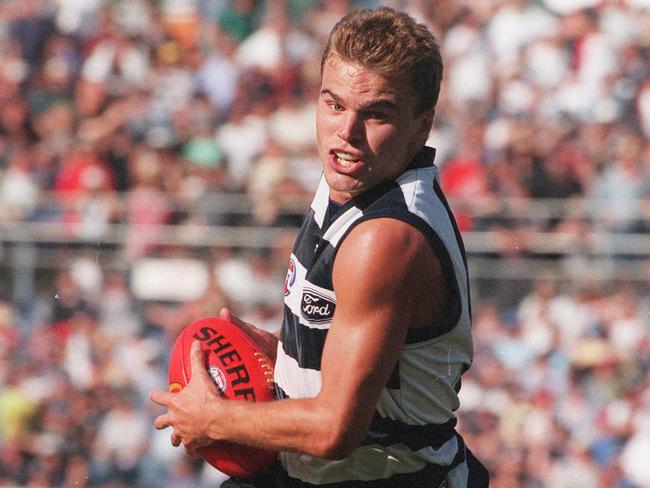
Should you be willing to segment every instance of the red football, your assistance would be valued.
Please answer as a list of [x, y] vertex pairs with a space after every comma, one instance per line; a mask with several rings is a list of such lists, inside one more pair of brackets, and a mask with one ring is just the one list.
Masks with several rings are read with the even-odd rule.
[[[199, 340], [206, 354], [206, 369], [224, 397], [231, 400], [258, 401], [269, 401], [274, 399], [273, 388], [273, 364], [269, 357], [260, 351], [253, 340], [235, 325], [223, 319], [208, 317], [192, 322], [179, 334], [171, 353], [168, 375], [170, 392], [177, 392], [187, 385], [191, 376], [190, 349], [193, 341]], [[222, 442], [217, 445], [198, 449], [199, 454], [208, 462], [220, 471], [231, 476], [246, 477], [262, 472], [275, 460], [277, 453], [239, 444]]]

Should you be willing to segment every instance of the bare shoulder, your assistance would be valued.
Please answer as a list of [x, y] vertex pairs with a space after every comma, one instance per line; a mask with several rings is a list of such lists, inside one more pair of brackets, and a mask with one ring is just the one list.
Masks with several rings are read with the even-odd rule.
[[399, 307], [402, 311], [410, 310], [413, 317], [412, 326], [432, 320], [440, 314], [445, 304], [445, 280], [439, 260], [427, 238], [422, 232], [406, 222], [390, 218], [378, 218], [362, 222], [353, 229], [340, 246], [334, 265], [333, 282], [337, 298], [337, 304], [343, 305], [353, 300], [361, 304], [366, 303], [368, 307]]
[[382, 265], [400, 274], [409, 272], [409, 267], [418, 266], [437, 259], [426, 237], [415, 227], [403, 221], [391, 218], [377, 218], [365, 221], [355, 227], [342, 243], [336, 258], [335, 271], [342, 271], [348, 268], [347, 264], [356, 269], [366, 265], [373, 266]]

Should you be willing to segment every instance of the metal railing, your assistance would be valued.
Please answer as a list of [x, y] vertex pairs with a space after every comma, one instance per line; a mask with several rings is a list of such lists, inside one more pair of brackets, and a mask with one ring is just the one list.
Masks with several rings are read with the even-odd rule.
[[[450, 201], [451, 207], [475, 220], [476, 228], [463, 234], [474, 278], [529, 279], [541, 273], [555, 274], [559, 278], [575, 277], [575, 269], [566, 266], [566, 262], [581, 259], [589, 265], [588, 279], [608, 279], [612, 273], [612, 262], [626, 263], [630, 260], [650, 260], [650, 232], [642, 231], [624, 233], [607, 231], [605, 224], [592, 210], [588, 199], [533, 200], [529, 199], [467, 199]], [[158, 249], [181, 247], [191, 252], [201, 249], [227, 248], [256, 249], [285, 247], [297, 230], [293, 227], [280, 227], [249, 224], [257, 206], [249, 194], [220, 194], [214, 193], [187, 207], [177, 206], [176, 210], [189, 217], [177, 225], [135, 225], [126, 221], [127, 195], [111, 195], [116, 204], [117, 222], [103, 224], [92, 232], [79, 222], [15, 220], [0, 220], [0, 266], [7, 268], [23, 267], [27, 264], [38, 269], [52, 269], [65, 266], [65, 259], [60, 259], [61, 253], [72, 254], [100, 250], [103, 266], [128, 269], [130, 257], [124, 252], [133, 235], [147, 234]], [[270, 200], [269, 204], [278, 206], [279, 213], [301, 215], [309, 205], [309, 196]], [[37, 204], [42, 208], [54, 208], [79, 203], [69, 200], [63, 202], [46, 193]], [[646, 207], [634, 220], [641, 229], [650, 229], [650, 208]], [[567, 230], [555, 230], [547, 223], [558, 220], [573, 220], [581, 223]], [[214, 222], [227, 215], [243, 221], [243, 225], [210, 225], [202, 222]], [[644, 266], [637, 266], [629, 279], [646, 280]], [[497, 219], [500, 225], [483, 224]], [[26, 262], [26, 255], [33, 256]]]

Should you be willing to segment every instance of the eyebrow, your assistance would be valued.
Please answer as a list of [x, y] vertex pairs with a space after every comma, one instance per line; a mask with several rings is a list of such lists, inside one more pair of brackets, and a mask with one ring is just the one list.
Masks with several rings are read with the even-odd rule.
[[[385, 99], [380, 99], [369, 102], [370, 103], [359, 108], [361, 111], [365, 111], [381, 109], [395, 110], [398, 108], [397, 104], [392, 101]], [[328, 95], [337, 103], [342, 103], [342, 99], [337, 95], [329, 89], [325, 88], [320, 91], [321, 96], [324, 95]]]

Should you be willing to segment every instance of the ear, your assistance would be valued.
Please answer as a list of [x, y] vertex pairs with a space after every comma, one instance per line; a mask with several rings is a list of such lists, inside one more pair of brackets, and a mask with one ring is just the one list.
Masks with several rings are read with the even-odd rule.
[[435, 114], [435, 106], [419, 114], [419, 123], [418, 134], [423, 141], [427, 140], [432, 127], [433, 122]]

